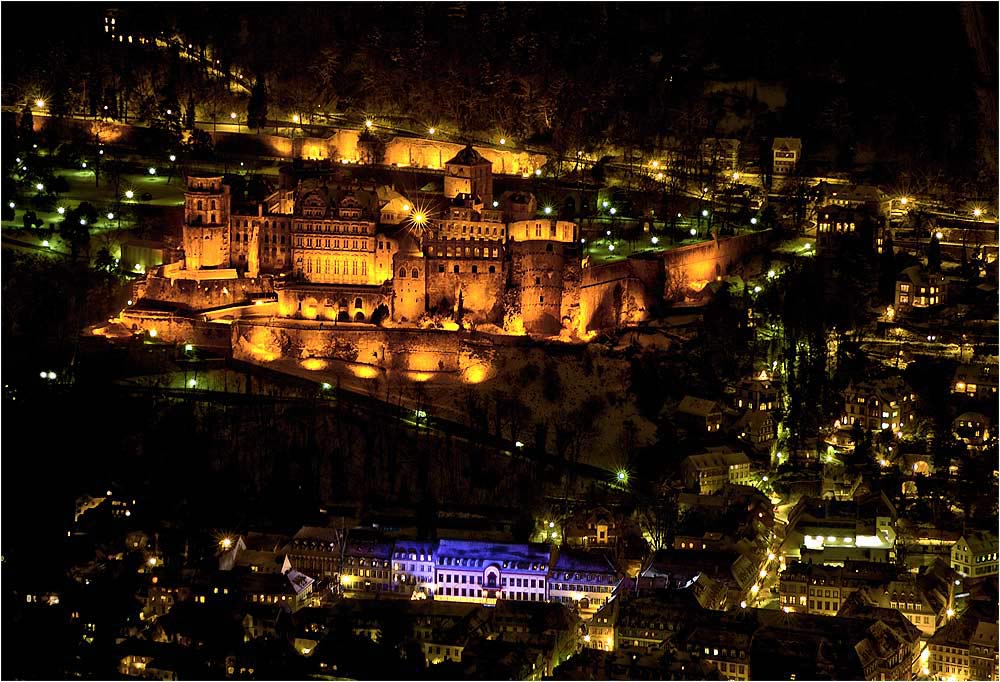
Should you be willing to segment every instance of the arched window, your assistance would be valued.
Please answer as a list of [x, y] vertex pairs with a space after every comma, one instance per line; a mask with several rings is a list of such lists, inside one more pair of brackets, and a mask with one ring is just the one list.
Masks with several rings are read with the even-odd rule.
[[454, 273], [456, 273], [456, 274], [460, 272], [460, 266], [456, 264], [453, 269]]
[[349, 305], [347, 299], [342, 298], [339, 302], [339, 307], [341, 307], [345, 308]]
[[216, 201], [213, 199], [211, 202], [210, 206], [212, 210], [215, 210], [216, 208]]
[[413, 278], [417, 278], [419, 277], [419, 273], [418, 269], [414, 268], [411, 273], [411, 277]]
[[362, 298], [358, 297], [357, 297], [354, 302], [354, 307], [357, 308], [362, 308]]
[[197, 210], [203, 210], [203, 201], [199, 199], [198, 201], [197, 199]]
[[405, 278], [406, 276], [406, 269], [404, 268], [400, 268], [399, 275], [400, 278]]

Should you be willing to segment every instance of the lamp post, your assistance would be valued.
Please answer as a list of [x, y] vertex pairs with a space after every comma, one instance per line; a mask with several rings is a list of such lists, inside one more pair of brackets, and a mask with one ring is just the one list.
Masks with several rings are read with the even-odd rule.
[[231, 112], [230, 115], [230, 119], [236, 122], [237, 128], [237, 132], [240, 132], [240, 124], [238, 116], [239, 115], [235, 112]]

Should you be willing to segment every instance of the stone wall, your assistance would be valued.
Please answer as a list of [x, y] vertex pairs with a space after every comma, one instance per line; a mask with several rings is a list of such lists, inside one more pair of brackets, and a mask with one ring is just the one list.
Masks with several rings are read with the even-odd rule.
[[140, 311], [133, 309], [126, 309], [120, 316], [121, 323], [127, 328], [133, 331], [143, 330], [152, 338], [165, 343], [191, 343], [199, 346], [228, 352], [231, 346], [231, 330], [229, 324], [207, 322], [170, 313], [150, 311]]
[[[564, 279], [567, 259], [565, 244], [547, 241], [523, 241], [511, 243], [513, 269], [512, 280], [520, 288], [521, 316], [527, 333], [549, 335], [558, 334], [564, 325], [563, 312], [563, 297], [566, 286]], [[568, 326], [572, 320], [564, 320]]]
[[733, 273], [743, 257], [761, 247], [772, 239], [772, 231], [767, 230], [749, 234], [715, 239], [693, 245], [676, 248], [664, 252], [662, 256], [668, 278], [673, 278], [681, 273], [687, 283], [704, 282]]
[[347, 322], [369, 322], [377, 309], [384, 305], [389, 312], [390, 299], [383, 287], [342, 285], [287, 285], [278, 288], [278, 312], [281, 317]]
[[[495, 322], [502, 322], [502, 299], [506, 279], [503, 260], [491, 258], [472, 259], [456, 258], [436, 258], [427, 260], [427, 280], [426, 285], [428, 308], [434, 310], [445, 301], [452, 310], [456, 309], [460, 293], [465, 317], [476, 321]], [[453, 272], [457, 265], [459, 272]]]
[[426, 381], [436, 373], [464, 373], [472, 367], [491, 366], [495, 350], [490, 339], [479, 334], [475, 337], [448, 331], [369, 328], [320, 328], [316, 325], [306, 323], [240, 320], [232, 324], [232, 346], [234, 358], [262, 364], [283, 360], [302, 361], [312, 359], [359, 363], [398, 372], [417, 381]]
[[272, 279], [268, 277], [256, 278], [243, 278], [202, 281], [187, 279], [169, 279], [159, 275], [154, 271], [148, 274], [146, 280], [136, 286], [136, 295], [141, 298], [171, 303], [193, 310], [200, 310], [239, 304], [248, 302], [251, 296], [273, 293]]

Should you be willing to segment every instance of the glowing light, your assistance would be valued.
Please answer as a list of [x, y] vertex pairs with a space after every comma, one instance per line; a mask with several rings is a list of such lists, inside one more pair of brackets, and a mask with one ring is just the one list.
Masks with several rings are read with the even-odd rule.
[[602, 207], [604, 208], [608, 208], [609, 206], [609, 202], [606, 200], [602, 202]]
[[954, 610], [950, 608], [949, 607], [946, 611], [946, 615], [949, 619], [950, 618], [954, 616]]
[[35, 100], [35, 104], [36, 108], [41, 109], [45, 107], [46, 103], [44, 99], [39, 98]]
[[536, 169], [533, 173], [537, 176], [541, 176], [542, 172], [541, 169]]
[[14, 209], [15, 207], [15, 203], [12, 201], [11, 200], [8, 204], [11, 209]]
[[811, 243], [806, 243], [803, 248], [807, 251], [811, 250], [812, 246]]
[[659, 164], [659, 162], [654, 160], [654, 161], [651, 162], [651, 166], [654, 168], [658, 168]]
[[131, 512], [128, 510], [127, 509], [124, 513], [124, 514], [126, 517], [130, 517], [131, 516]]
[[506, 143], [506, 139], [502, 137], [499, 140], [499, 144], [501, 145], [505, 145]]
[[156, 171], [157, 172], [155, 167], [151, 167], [148, 169], [148, 173], [151, 175], [156, 175]]
[[155, 338], [158, 336], [158, 332], [155, 328], [149, 330], [149, 335], [150, 337]]
[[79, 223], [79, 224], [83, 226], [87, 225], [87, 222], [85, 218], [80, 218]]
[[767, 556], [769, 562], [770, 561], [774, 561], [776, 557], [776, 556], [773, 552], [769, 552]]
[[707, 217], [709, 215], [709, 211], [707, 209], [703, 209], [701, 212], [701, 214], [703, 217]]
[[740, 173], [739, 172], [735, 172], [732, 174], [732, 178], [734, 181], [738, 181], [740, 177]]
[[328, 363], [324, 360], [316, 358], [309, 358], [302, 361], [300, 365], [304, 368], [311, 371], [317, 371], [327, 369]]
[[433, 135], [436, 133], [436, 128], [432, 127], [431, 126], [428, 130], [428, 134]]
[[169, 154], [169, 159], [171, 162], [175, 162], [177, 158], [175, 154], [171, 154], [170, 156]]
[[412, 216], [412, 220], [415, 224], [420, 225], [425, 223], [427, 219], [426, 214], [422, 212], [415, 212]]
[[47, 378], [50, 380], [55, 380], [56, 378], [56, 373], [50, 370], [47, 374]]
[[150, 567], [154, 567], [157, 563], [157, 559], [154, 557], [150, 557], [147, 562], [147, 563]]
[[764, 578], [767, 576], [767, 572], [766, 569], [761, 569], [759, 572], [759, 577]]
[[591, 636], [589, 634], [585, 634], [583, 637], [583, 641], [588, 644], [591, 640]]
[[627, 483], [628, 479], [628, 472], [625, 470], [618, 470], [616, 473], [616, 479], [621, 483]]
[[233, 120], [237, 119], [237, 113], [235, 112], [231, 112], [230, 114], [230, 118]]
[[760, 293], [762, 290], [760, 286], [755, 286], [753, 290], [753, 293]]
[[477, 384], [486, 380], [489, 373], [487, 367], [481, 364], [477, 364], [469, 367], [465, 370], [463, 380], [465, 383], [472, 384]]
[[359, 378], [368, 379], [372, 379], [378, 376], [378, 370], [374, 367], [366, 365], [352, 367], [352, 373]]
[[609, 210], [609, 212], [611, 215], [615, 215], [617, 211], [615, 207], [611, 207]]
[[550, 215], [552, 211], [552, 207], [550, 206], [546, 206], [543, 210], [546, 215]]
[[655, 236], [654, 235], [651, 239], [651, 243], [654, 245], [658, 244], [659, 239]]
[[41, 245], [45, 248], [49, 248], [50, 245], [49, 244], [48, 240], [43, 240]]
[[747, 606], [747, 602], [745, 601], [741, 601], [740, 604], [740, 608], [746, 608]]
[[609, 252], [613, 252], [615, 249], [615, 245], [613, 244], [609, 244], [608, 248]]
[[752, 217], [750, 220], [750, 224], [752, 225], [756, 225], [758, 221], [756, 217]]
[[126, 190], [124, 194], [125, 198], [128, 199], [132, 199], [134, 196], [134, 191], [132, 190]]
[[81, 167], [85, 169], [87, 168], [87, 162], [83, 161], [81, 164]]
[[664, 174], [662, 172], [658, 172], [655, 177], [657, 180], [661, 180], [664, 178]]
[[524, 447], [524, 443], [520, 441], [515, 441], [514, 446], [515, 444], [515, 448], [521, 449]]
[[195, 388], [197, 384], [197, 380], [193, 378], [188, 381], [188, 384], [189, 388]]
[[586, 240], [585, 238], [581, 238], [580, 243], [582, 244], [586, 244]]
[[755, 584], [751, 587], [751, 592], [754, 596], [755, 595], [759, 592], [759, 585]]
[[324, 390], [329, 390], [332, 388], [331, 384], [325, 382], [321, 384], [321, 388]]
[[371, 119], [366, 119], [364, 123], [364, 124], [367, 129], [371, 129], [373, 127], [374, 123]]
[[133, 301], [132, 299], [128, 299], [127, 301], [127, 305], [129, 306], [133, 305]]
[[977, 218], [981, 217], [983, 213], [982, 209], [977, 207], [973, 211], [973, 216]]
[[36, 183], [35, 187], [37, 191], [42, 192], [40, 191], [44, 191], [44, 184], [40, 183]]
[[769, 279], [773, 279], [776, 275], [776, 273], [773, 269], [768, 271], [767, 276]]
[[113, 220], [114, 218], [115, 217], [113, 212], [108, 212], [106, 215], [107, 219], [109, 220]]
[[493, 208], [497, 208], [499, 206], [499, 202], [496, 200], [495, 199], [492, 203]]
[[692, 237], [697, 235], [697, 231], [696, 228], [691, 228], [689, 232]]

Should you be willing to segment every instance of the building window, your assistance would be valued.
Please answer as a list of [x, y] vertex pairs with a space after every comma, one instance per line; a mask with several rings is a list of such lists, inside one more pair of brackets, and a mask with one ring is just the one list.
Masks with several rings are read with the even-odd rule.
[[454, 265], [453, 271], [456, 275], [457, 274], [460, 272], [460, 266], [456, 264], [457, 265]]
[[406, 272], [405, 268], [401, 268], [399, 272], [399, 277], [401, 278], [405, 278], [406, 276]]

